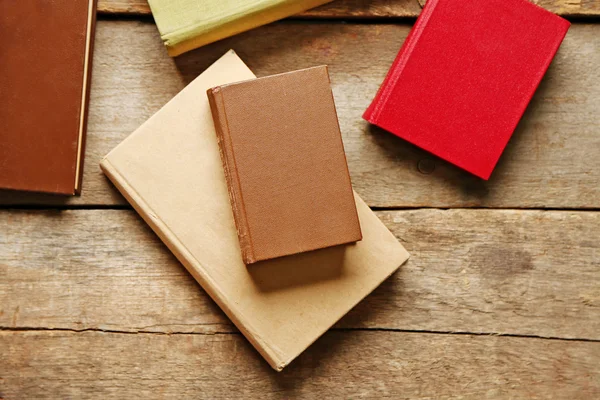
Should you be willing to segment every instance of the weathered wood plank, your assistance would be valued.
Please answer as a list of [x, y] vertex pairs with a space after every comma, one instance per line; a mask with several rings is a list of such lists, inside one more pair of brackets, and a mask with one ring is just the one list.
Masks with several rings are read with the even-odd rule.
[[126, 203], [99, 170], [98, 163], [101, 158], [228, 49], [233, 47], [259, 76], [323, 64], [329, 65], [344, 142], [354, 186], [369, 205], [383, 207], [507, 207], [600, 208], [600, 159], [596, 154], [600, 144], [600, 114], [598, 110], [600, 97], [600, 25], [577, 24], [572, 27], [556, 58], [490, 181], [482, 181], [379, 129], [371, 127], [361, 119], [362, 113], [370, 102], [411, 26], [394, 24], [374, 25], [291, 22], [271, 24], [186, 54], [173, 60], [168, 58], [153, 23], [130, 21], [99, 21], [91, 97], [88, 140], [82, 197], [63, 199], [55, 197], [3, 192], [0, 196], [0, 204], [59, 204], [112, 205]]
[[[318, 7], [295, 16], [297, 18], [387, 18], [391, 17], [402, 18], [417, 18], [422, 8], [417, 0], [338, 0], [328, 4]], [[151, 11], [146, 0], [99, 0], [98, 7], [98, 12], [102, 14], [150, 15]], [[594, 12], [595, 5], [582, 5], [576, 7], [570, 6], [569, 9], [577, 14], [587, 15]], [[567, 2], [563, 0], [546, 0], [546, 9], [561, 9]], [[598, 0], [592, 0], [592, 4]]]
[[[411, 260], [339, 323], [342, 328], [371, 328], [529, 335], [600, 340], [600, 213], [588, 212], [469, 210], [378, 211], [379, 216], [411, 252]], [[0, 277], [0, 326], [15, 328], [52, 328], [166, 332], [235, 332], [235, 328], [136, 214], [129, 210], [10, 211], [0, 212]]]
[[430, 399], [467, 398], [548, 398], [591, 399], [600, 397], [600, 343], [520, 338], [387, 332], [330, 331], [281, 373], [273, 371], [240, 335], [177, 335], [52, 332], [6, 332], [0, 332], [0, 343], [4, 356], [0, 368], [4, 399], [78, 398], [251, 398], [272, 399], [295, 398], [411, 398]]
[[[416, 18], [420, 12], [423, 0], [338, 0], [298, 15], [297, 17], [309, 18]], [[536, 4], [550, 11], [560, 15], [575, 17], [600, 15], [600, 1], [596, 0], [531, 0]], [[146, 0], [99, 0], [98, 11], [105, 14], [118, 14], [149, 15], [151, 11]]]

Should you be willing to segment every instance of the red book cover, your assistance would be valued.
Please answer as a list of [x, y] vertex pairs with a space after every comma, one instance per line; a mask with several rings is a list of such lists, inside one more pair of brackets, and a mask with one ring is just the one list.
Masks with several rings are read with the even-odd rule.
[[375, 98], [363, 115], [366, 120], [484, 179], [489, 178], [498, 160], [569, 28], [569, 22], [525, 0], [428, 0], [421, 14], [395, 60]]

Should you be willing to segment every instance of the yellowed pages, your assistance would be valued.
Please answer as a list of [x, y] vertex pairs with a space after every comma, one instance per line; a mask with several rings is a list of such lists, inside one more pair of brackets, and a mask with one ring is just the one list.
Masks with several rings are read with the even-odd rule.
[[246, 267], [242, 260], [206, 90], [211, 87], [255, 77], [234, 52], [230, 51], [209, 68], [117, 147], [101, 163], [102, 169], [146, 221], [273, 368], [280, 371], [407, 260], [408, 254], [392, 234], [359, 197], [355, 195], [364, 240], [355, 244], [335, 247], [259, 263]]

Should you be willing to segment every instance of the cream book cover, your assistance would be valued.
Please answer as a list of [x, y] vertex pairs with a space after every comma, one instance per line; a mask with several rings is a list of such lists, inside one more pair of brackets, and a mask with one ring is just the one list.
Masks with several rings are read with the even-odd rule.
[[169, 55], [176, 56], [193, 49], [259, 26], [293, 15], [326, 3], [333, 0], [148, 0], [154, 18]]
[[281, 370], [406, 261], [409, 254], [365, 203], [355, 194], [363, 240], [354, 244], [334, 247], [262, 262], [248, 266], [243, 263], [213, 122], [206, 90], [212, 87], [255, 77], [235, 53], [230, 51], [217, 61], [111, 152], [100, 162], [103, 171], [238, 328], [275, 370]]

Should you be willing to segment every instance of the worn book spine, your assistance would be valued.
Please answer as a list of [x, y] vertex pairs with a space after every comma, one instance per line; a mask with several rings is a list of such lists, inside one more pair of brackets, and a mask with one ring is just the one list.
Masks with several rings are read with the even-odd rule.
[[257, 261], [253, 249], [249, 228], [246, 217], [239, 179], [235, 163], [232, 144], [224, 106], [221, 88], [217, 87], [208, 90], [207, 93], [215, 127], [221, 157], [227, 182], [228, 191], [238, 237], [242, 254], [242, 258], [245, 264], [251, 264]]
[[376, 124], [380, 114], [393, 88], [396, 83], [427, 24], [435, 8], [440, 0], [428, 0], [424, 8], [406, 39], [403, 45], [372, 102], [363, 114], [363, 118], [372, 124]]

